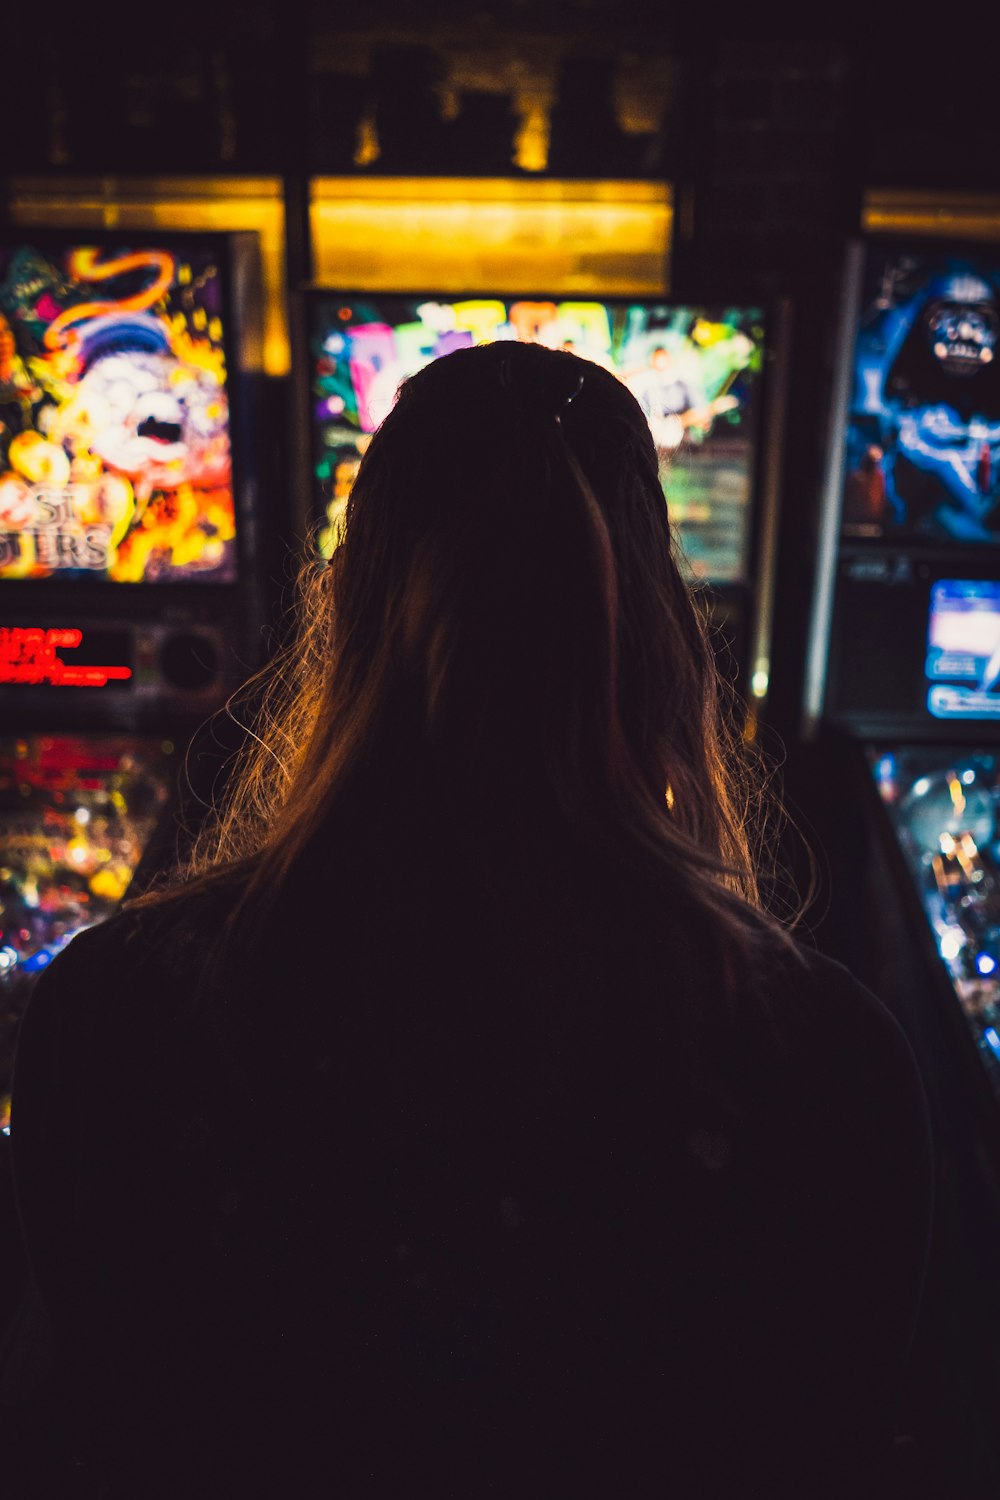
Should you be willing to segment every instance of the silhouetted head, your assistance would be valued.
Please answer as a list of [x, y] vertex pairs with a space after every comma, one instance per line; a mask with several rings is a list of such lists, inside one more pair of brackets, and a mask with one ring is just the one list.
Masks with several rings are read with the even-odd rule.
[[212, 859], [261, 858], [267, 881], [278, 883], [339, 813], [411, 803], [470, 806], [496, 830], [549, 810], [568, 832], [604, 846], [643, 848], [714, 910], [723, 887], [757, 898], [747, 834], [739, 742], [720, 707], [716, 666], [700, 613], [677, 567], [654, 442], [639, 404], [613, 373], [570, 352], [515, 342], [497, 342], [440, 357], [407, 381], [364, 455], [347, 507], [342, 542], [305, 591], [302, 631], [279, 673], [276, 704], [259, 726], [263, 748], [238, 782]]
[[649, 426], [635, 399], [614, 375], [585, 359], [530, 343], [501, 342], [459, 352], [433, 362], [407, 381], [365, 455], [347, 510], [345, 538], [332, 563], [338, 691], [387, 715], [409, 755], [419, 746], [460, 779], [486, 766], [493, 784], [543, 780], [560, 795], [613, 796], [623, 778], [640, 777], [659, 799], [686, 774], [677, 763], [697, 750], [704, 684], [713, 667], [695, 611], [672, 554], [668, 515]]

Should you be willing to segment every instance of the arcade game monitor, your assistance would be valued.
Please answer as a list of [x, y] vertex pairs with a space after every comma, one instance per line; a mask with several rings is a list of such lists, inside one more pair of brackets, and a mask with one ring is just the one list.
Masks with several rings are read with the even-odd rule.
[[1000, 247], [873, 241], [853, 246], [849, 256], [839, 377], [843, 404], [831, 449], [827, 489], [831, 615], [824, 716], [860, 744], [895, 846], [936, 951], [940, 986], [982, 1065], [972, 1070], [1000, 1104], [1000, 771], [997, 749], [1000, 723]]
[[177, 751], [249, 667], [253, 566], [246, 547], [247, 471], [237, 432], [248, 419], [243, 328], [253, 321], [252, 245], [234, 236], [58, 235], [26, 232], [0, 239], [0, 1020], [0, 1101], [6, 1092], [13, 1030], [33, 978], [78, 930], [104, 918], [120, 900], [173, 799]]
[[690, 576], [714, 585], [747, 585], [751, 574], [755, 477], [759, 442], [765, 327], [764, 310], [747, 306], [684, 306], [668, 302], [611, 299], [567, 300], [539, 297], [397, 295], [324, 291], [312, 294], [309, 313], [312, 372], [313, 479], [317, 511], [322, 518], [321, 549], [329, 556], [358, 465], [372, 434], [392, 404], [399, 383], [433, 359], [474, 344], [506, 339], [532, 341], [574, 352], [613, 371], [634, 392], [648, 418], [660, 457], [664, 488]]

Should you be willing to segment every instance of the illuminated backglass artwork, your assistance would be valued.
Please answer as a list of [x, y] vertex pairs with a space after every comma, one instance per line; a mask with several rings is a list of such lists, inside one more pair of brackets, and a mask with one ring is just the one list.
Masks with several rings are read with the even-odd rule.
[[235, 521], [224, 332], [224, 269], [211, 246], [195, 241], [171, 249], [143, 242], [58, 245], [25, 241], [0, 244], [0, 579], [102, 580], [114, 583], [231, 582], [236, 576]]
[[861, 301], [853, 334], [852, 385], [846, 431], [842, 523], [845, 540], [881, 539], [928, 545], [1000, 544], [1000, 253], [989, 246], [966, 251], [951, 247], [871, 243], [865, 253]]
[[317, 498], [325, 519], [319, 546], [325, 556], [333, 550], [351, 486], [371, 436], [392, 405], [400, 382], [434, 359], [477, 344], [507, 339], [535, 342], [576, 353], [609, 369], [631, 389], [646, 415], [657, 446], [669, 511], [690, 575], [716, 584], [747, 580], [764, 343], [764, 316], [761, 308], [683, 306], [666, 302], [503, 299], [483, 296], [460, 299], [329, 292], [315, 295], [311, 307], [313, 469]]

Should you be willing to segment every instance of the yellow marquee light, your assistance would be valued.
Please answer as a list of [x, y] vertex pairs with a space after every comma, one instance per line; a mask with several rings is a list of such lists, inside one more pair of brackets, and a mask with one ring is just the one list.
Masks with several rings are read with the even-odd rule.
[[15, 226], [36, 229], [45, 228], [205, 232], [254, 231], [259, 236], [264, 299], [262, 364], [268, 375], [286, 375], [291, 365], [285, 302], [285, 225], [281, 178], [221, 176], [215, 177], [107, 178], [46, 177], [12, 179], [10, 214]]
[[1000, 238], [1000, 195], [971, 192], [940, 193], [920, 190], [872, 189], [865, 194], [862, 210], [862, 228], [867, 233], [930, 235], [956, 238], [994, 240]]
[[323, 177], [312, 179], [310, 213], [315, 280], [318, 284], [363, 290], [413, 290], [451, 291], [490, 288], [506, 291], [655, 295], [667, 292], [672, 196], [666, 184], [642, 181], [479, 178]]

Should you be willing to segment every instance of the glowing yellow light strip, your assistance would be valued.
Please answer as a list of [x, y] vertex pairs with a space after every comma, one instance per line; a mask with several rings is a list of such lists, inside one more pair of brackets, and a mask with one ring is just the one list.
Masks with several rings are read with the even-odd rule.
[[1000, 195], [967, 192], [941, 193], [913, 190], [889, 189], [872, 189], [866, 193], [862, 209], [862, 229], [869, 233], [915, 234], [978, 239], [995, 239], [1000, 237]]
[[580, 181], [492, 178], [338, 178], [313, 179], [310, 208], [315, 280], [320, 284], [375, 290], [414, 289], [457, 291], [489, 286], [511, 291], [662, 294], [668, 289], [668, 256], [673, 208], [670, 187], [660, 183], [608, 180]]

